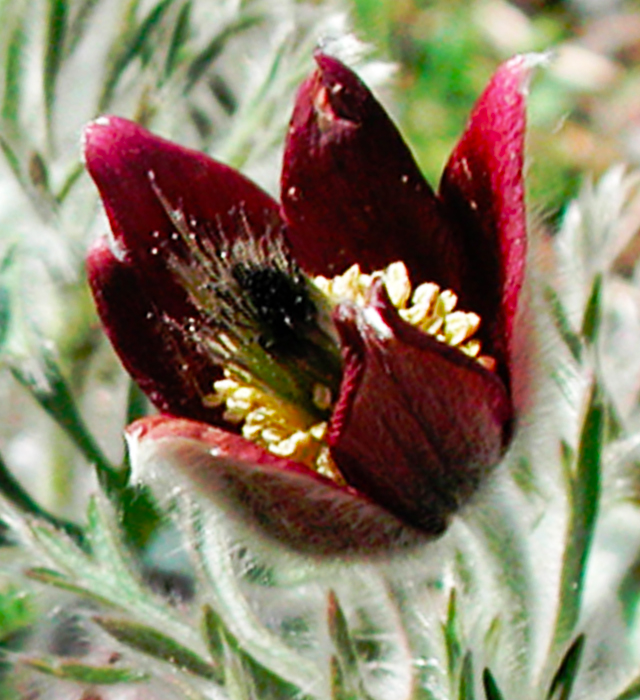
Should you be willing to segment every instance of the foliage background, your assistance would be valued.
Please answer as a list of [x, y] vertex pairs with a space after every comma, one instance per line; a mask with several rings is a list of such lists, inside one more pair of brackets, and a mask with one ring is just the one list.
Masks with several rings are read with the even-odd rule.
[[[123, 374], [99, 328], [84, 281], [83, 253], [105, 224], [79, 156], [82, 125], [105, 110], [135, 118], [164, 135], [206, 151], [239, 168], [276, 194], [281, 142], [297, 83], [312, 67], [311, 52], [319, 37], [339, 37], [350, 29], [370, 47], [364, 50], [342, 41], [340, 50], [356, 61], [398, 121], [428, 179], [435, 184], [472, 104], [496, 66], [515, 52], [552, 51], [552, 62], [535, 79], [530, 108], [528, 194], [551, 337], [565, 345], [561, 368], [544, 365], [569, 402], [547, 456], [562, 444], [564, 463], [549, 468], [551, 488], [525, 458], [512, 471], [532, 519], [569, 503], [569, 518], [552, 521], [564, 537], [548, 526], [560, 564], [536, 595], [557, 599], [558, 618], [547, 663], [489, 653], [491, 638], [474, 614], [480, 599], [439, 582], [447, 597], [441, 621], [451, 697], [473, 697], [474, 688], [490, 700], [503, 697], [494, 676], [511, 692], [517, 687], [514, 677], [526, 667], [532, 689], [520, 697], [570, 697], [586, 639], [593, 639], [584, 621], [596, 609], [596, 630], [609, 607], [581, 608], [584, 570], [596, 519], [593, 503], [611, 507], [612, 519], [600, 534], [600, 556], [609, 537], [618, 572], [602, 586], [614, 588], [629, 629], [616, 635], [635, 649], [639, 574], [636, 507], [639, 496], [636, 455], [639, 381], [636, 264], [640, 247], [637, 181], [609, 168], [619, 161], [635, 167], [640, 159], [640, 9], [637, 3], [612, 0], [561, 2], [354, 0], [350, 3], [241, 0], [198, 1], [6, 0], [0, 3], [0, 357], [0, 485], [7, 500], [0, 553], [0, 643], [6, 652], [0, 697], [23, 697], [31, 681], [14, 672], [24, 653], [49, 653], [67, 605], [32, 581], [64, 589], [46, 567], [54, 564], [95, 603], [129, 585], [128, 614], [138, 619], [159, 580], [174, 595], [191, 585], [179, 555], [167, 558], [167, 544], [175, 534], [148, 493], [114, 486], [116, 469], [125, 459], [121, 436], [124, 425], [149, 407]], [[269, 673], [269, 657], [232, 634], [218, 612], [207, 613], [209, 653], [226, 660], [226, 681], [237, 697], [268, 696], [256, 692], [257, 678], [284, 698], [285, 691]], [[355, 650], [346, 619], [354, 609], [347, 582], [364, 574], [356, 569], [336, 579], [347, 610], [330, 597], [330, 635], [340, 670], [334, 673], [334, 697], [358, 697], [363, 687], [356, 671], [374, 634], [359, 633]], [[123, 573], [110, 592], [99, 588], [100, 568], [43, 529], [30, 530], [17, 513], [34, 513], [82, 542], [103, 543], [101, 566], [128, 565], [132, 551], [144, 585]], [[638, 655], [624, 652], [619, 671], [607, 677], [612, 691], [596, 697], [636, 698]], [[103, 501], [87, 503], [97, 484], [93, 464], [101, 481], [118, 490], [118, 522]], [[611, 664], [618, 647], [590, 642], [590, 670]], [[395, 581], [382, 578], [408, 617], [416, 600]], [[73, 672], [40, 655], [40, 673], [76, 682]], [[160, 606], [152, 609], [181, 642], [182, 627]], [[429, 694], [426, 680], [414, 697], [449, 697], [444, 692]], [[164, 662], [174, 653], [155, 646], [151, 657]], [[482, 649], [487, 666], [477, 660], [474, 674], [470, 649]], [[599, 187], [580, 190], [585, 177], [603, 178]], [[576, 692], [587, 698], [594, 671]], [[434, 576], [418, 567], [410, 581]], [[104, 624], [122, 645], [123, 631]], [[606, 442], [610, 471], [601, 471]], [[583, 192], [567, 216], [567, 202]], [[242, 678], [253, 678], [252, 689], [243, 688]], [[404, 632], [416, 635], [407, 618]], [[532, 427], [534, 451], [541, 449]], [[575, 556], [562, 556], [563, 543]], [[614, 509], [622, 501], [631, 511]]]

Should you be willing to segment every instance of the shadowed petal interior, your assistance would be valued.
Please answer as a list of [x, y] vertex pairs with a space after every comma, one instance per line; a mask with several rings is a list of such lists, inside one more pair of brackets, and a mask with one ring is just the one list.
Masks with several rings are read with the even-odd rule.
[[212, 364], [210, 356], [203, 352], [180, 333], [173, 330], [162, 317], [162, 312], [148, 296], [132, 264], [116, 259], [106, 239], [102, 237], [92, 246], [87, 258], [87, 272], [97, 309], [106, 332], [128, 372], [159, 410], [208, 422], [221, 422], [221, 409], [209, 407], [201, 401], [203, 396], [211, 393], [213, 382], [223, 374], [218, 366]]

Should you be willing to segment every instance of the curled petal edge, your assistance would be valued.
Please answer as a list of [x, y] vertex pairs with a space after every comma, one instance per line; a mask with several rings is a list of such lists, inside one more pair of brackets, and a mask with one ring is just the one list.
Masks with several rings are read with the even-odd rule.
[[483, 318], [482, 339], [500, 365], [503, 378], [510, 384], [509, 374], [512, 367], [512, 337], [521, 289], [524, 280], [527, 249], [525, 191], [523, 175], [526, 120], [526, 98], [530, 81], [535, 68], [546, 63], [549, 57], [544, 54], [527, 54], [514, 57], [500, 66], [475, 104], [465, 129], [444, 170], [439, 189], [439, 195], [451, 218], [456, 219], [463, 234], [462, 242], [469, 269], [462, 291], [466, 303]]

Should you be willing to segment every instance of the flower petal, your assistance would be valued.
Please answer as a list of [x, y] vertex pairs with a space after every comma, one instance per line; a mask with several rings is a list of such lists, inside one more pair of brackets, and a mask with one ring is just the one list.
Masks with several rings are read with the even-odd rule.
[[440, 342], [402, 321], [391, 305], [382, 285], [377, 283], [371, 304], [362, 309], [349, 305], [338, 306], [335, 319], [342, 339], [345, 370], [339, 398], [330, 427], [329, 440], [333, 458], [348, 483], [410, 524], [436, 534], [446, 527], [448, 516], [468, 498], [483, 477], [501, 458], [509, 437], [511, 409], [506, 390], [498, 377], [458, 350]]
[[526, 91], [532, 69], [540, 59], [518, 55], [499, 68], [475, 106], [465, 131], [445, 168], [440, 187], [440, 194], [451, 216], [456, 217], [464, 234], [463, 244], [470, 264], [462, 292], [473, 308], [483, 319], [483, 332], [488, 351], [502, 364], [507, 360], [520, 289], [523, 281], [526, 252], [526, 220], [523, 175], [524, 141], [526, 121]]
[[389, 513], [349, 488], [341, 487], [301, 465], [276, 456], [237, 435], [197, 422], [160, 416], [139, 420], [127, 429], [127, 434], [134, 479], [152, 483], [167, 480], [173, 493], [181, 483], [188, 492], [196, 492], [215, 503], [227, 517], [238, 519], [258, 533], [273, 538], [294, 549], [309, 554], [372, 554], [378, 551], [409, 546], [423, 539], [423, 535], [404, 525]]
[[319, 68], [300, 87], [286, 143], [281, 185], [284, 216], [289, 227], [288, 236], [295, 257], [304, 269], [314, 274], [335, 275], [357, 262], [366, 270], [380, 269], [397, 260], [405, 261], [415, 284], [428, 280], [457, 289], [461, 272], [457, 233], [443, 218], [439, 202], [423, 177], [397, 129], [382, 107], [356, 75], [336, 59], [320, 53], [315, 56]]
[[181, 253], [183, 242], [175, 235], [176, 224], [166, 212], [166, 203], [196, 236], [231, 242], [241, 233], [253, 232], [257, 236], [280, 225], [277, 202], [236, 171], [215, 161], [203, 154], [167, 141], [128, 120], [110, 116], [100, 118], [88, 125], [84, 135], [84, 154], [87, 168], [98, 188], [117, 244], [126, 258], [134, 262], [147, 288], [147, 294], [171, 316], [175, 306], [180, 313], [184, 307], [184, 294], [167, 266], [167, 254]]
[[258, 237], [280, 226], [277, 203], [240, 174], [202, 154], [166, 141], [132, 122], [115, 117], [102, 117], [89, 125], [85, 131], [84, 144], [86, 165], [98, 188], [113, 231], [115, 256], [102, 241], [91, 253], [88, 268], [92, 289], [106, 330], [127, 369], [159, 409], [199, 420], [221, 422], [221, 409], [208, 407], [201, 399], [212, 392], [212, 381], [222, 375], [213, 358], [187, 330], [206, 326], [207, 320], [192, 302], [172, 266], [176, 257], [183, 257], [187, 269], [192, 262], [189, 247], [184, 240], [184, 235], [230, 245], [239, 234]]
[[169, 324], [155, 305], [147, 296], [146, 291], [132, 265], [115, 257], [106, 238], [101, 238], [91, 248], [87, 257], [87, 272], [97, 309], [106, 332], [127, 371], [159, 410], [203, 421], [221, 423], [222, 409], [209, 407], [202, 398], [212, 392], [213, 381], [221, 376], [221, 370], [211, 362], [211, 358]]

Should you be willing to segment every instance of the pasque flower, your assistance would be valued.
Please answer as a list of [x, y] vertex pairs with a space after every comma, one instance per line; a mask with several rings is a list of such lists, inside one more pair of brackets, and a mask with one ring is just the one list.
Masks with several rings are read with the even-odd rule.
[[116, 117], [99, 118], [85, 132], [85, 163], [100, 192], [113, 235], [96, 243], [87, 257], [89, 279], [104, 327], [127, 370], [162, 413], [134, 423], [128, 430], [133, 465], [153, 464], [154, 474], [171, 467], [227, 511], [293, 547], [315, 553], [365, 551], [404, 544], [443, 532], [450, 517], [505, 454], [513, 429], [512, 385], [513, 331], [524, 270], [526, 238], [522, 174], [526, 87], [532, 61], [519, 56], [501, 66], [480, 98], [445, 169], [437, 194], [428, 186], [394, 124], [358, 76], [332, 56], [316, 54], [317, 69], [299, 89], [285, 148], [280, 205], [239, 173], [199, 153], [165, 141], [133, 123]]

